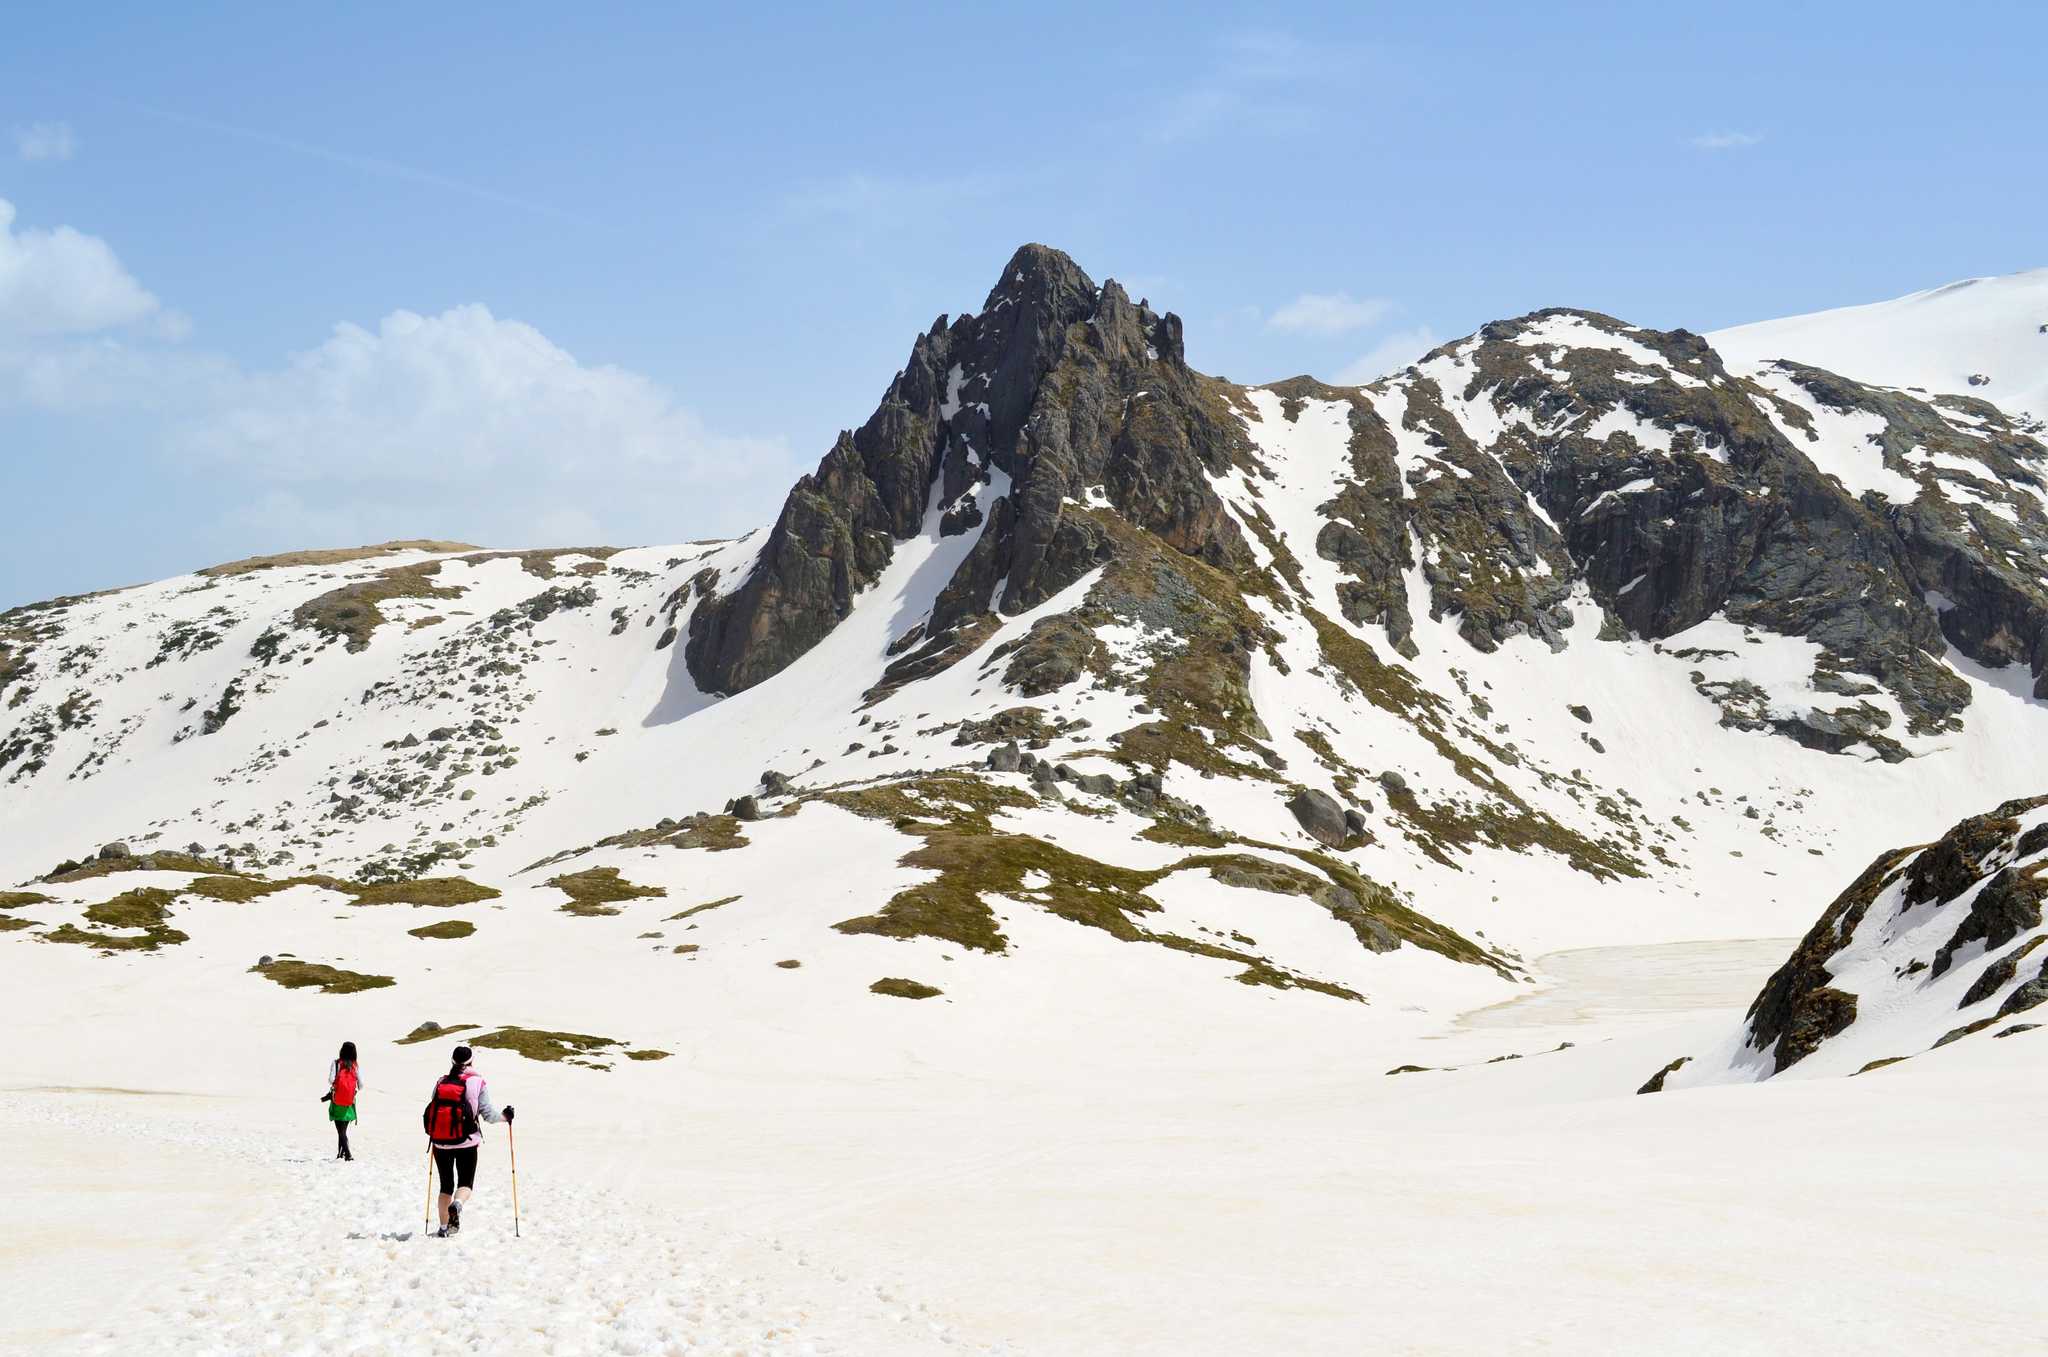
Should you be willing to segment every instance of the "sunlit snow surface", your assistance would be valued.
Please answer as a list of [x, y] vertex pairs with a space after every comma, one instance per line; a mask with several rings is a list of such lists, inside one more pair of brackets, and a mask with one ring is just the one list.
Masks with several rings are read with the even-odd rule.
[[[2048, 421], [2048, 281], [2048, 267], [2004, 276], [1965, 280], [1892, 300], [1741, 326], [1711, 333], [1706, 338], [1731, 366], [1752, 367], [1773, 359], [1791, 359], [1870, 383], [1982, 398], [2013, 415]], [[1972, 376], [1989, 379], [1973, 385]]]
[[[942, 534], [939, 503], [839, 626], [773, 681], [730, 697], [699, 690], [683, 661], [696, 600], [742, 587], [766, 536], [544, 562], [444, 553], [432, 596], [390, 599], [360, 652], [291, 623], [309, 600], [425, 555], [183, 578], [69, 603], [28, 705], [0, 715], [5, 733], [50, 715], [42, 772], [0, 786], [0, 887], [47, 892], [0, 941], [0, 1157], [17, 1226], [0, 1238], [4, 1341], [26, 1350], [736, 1352], [1922, 1351], [1963, 1340], [2017, 1346], [2048, 1224], [2013, 1201], [2033, 1170], [2025, 1128], [2048, 1112], [2033, 1037], [1966, 1041], [1875, 1075], [1633, 1095], [1670, 1058], [1725, 1041], [1787, 945], [1867, 861], [2008, 797], [2040, 792], [2048, 716], [2023, 675], [1948, 658], [1973, 693], [1960, 730], [1913, 737], [1889, 695], [1869, 695], [1913, 758], [1899, 765], [1728, 727], [1702, 686], [1749, 684], [1772, 719], [1828, 708], [1811, 643], [1710, 618], [1677, 637], [1605, 639], [1599, 603], [1576, 588], [1561, 652], [1529, 635], [1482, 655], [1432, 605], [1421, 536], [1402, 580], [1416, 656], [1402, 660], [1383, 625], [1343, 621], [1342, 569], [1316, 546], [1350, 463], [1353, 398], [1387, 422], [1403, 493], [1471, 475], [1407, 422], [1406, 376], [1338, 400], [1246, 396], [1253, 462], [1213, 481], [1263, 566], [1291, 557], [1301, 593], [1250, 601], [1276, 639], [1251, 657], [1250, 687], [1280, 778], [1242, 747], [1215, 777], [1176, 763], [1165, 785], [1276, 864], [1314, 846], [1285, 806], [1292, 785], [1334, 787], [1326, 747], [1376, 805], [1373, 837], [1344, 861], [1527, 972], [1506, 977], [1411, 946], [1369, 953], [1319, 907], [1176, 870], [1148, 888], [1162, 933], [1229, 940], [1365, 1001], [1237, 984], [1236, 962], [1122, 940], [1046, 910], [1040, 873], [990, 904], [1008, 952], [835, 930], [933, 876], [910, 824], [776, 796], [736, 849], [610, 846], [534, 871], [543, 858], [724, 805], [778, 770], [803, 794], [983, 762], [954, 732], [1026, 701], [1003, 681], [1008, 646], [1089, 600], [1099, 572], [995, 628], [951, 668], [885, 694], [875, 685], [976, 540]], [[244, 904], [180, 899], [176, 947], [112, 956], [36, 940], [121, 889], [184, 886], [189, 873], [140, 873], [38, 888], [32, 879], [117, 837], [139, 850], [250, 844], [273, 874], [354, 871], [444, 841], [457, 849], [432, 869], [493, 885], [501, 898], [452, 910], [357, 906], [315, 883]], [[449, 1043], [394, 1044], [425, 1020], [596, 1034], [669, 1056], [595, 1071], [489, 1053], [485, 1070], [521, 1113], [522, 1239], [509, 1239], [508, 1165], [494, 1129], [471, 1231], [450, 1245], [413, 1234], [424, 1183], [415, 1116]], [[1643, 877], [1600, 881], [1546, 848], [1422, 850], [1384, 811], [1389, 773], [1431, 805], [1475, 794], [1436, 738], [1331, 676], [1307, 608], [1444, 702], [1455, 749], [1478, 752], [1528, 809], [1587, 837], [1629, 833]], [[1033, 700], [1064, 729], [1036, 753], [1085, 773], [1120, 771], [1103, 749], [1146, 715], [1129, 683], [1173, 636], [1129, 618], [1102, 627], [1106, 675]], [[1071, 788], [991, 821], [1109, 865], [1160, 871], [1189, 856], [1125, 805]], [[1481, 453], [1535, 431], [1452, 350], [1419, 368]], [[1793, 441], [1850, 490], [1913, 499], [1854, 419], [1810, 408], [1821, 439]], [[341, 1038], [365, 1047], [367, 1089], [357, 1165], [329, 1163], [319, 1083]], [[443, 730], [477, 719], [492, 770], [383, 795]], [[591, 918], [564, 913], [550, 874], [597, 866], [666, 892]], [[280, 989], [248, 968], [281, 952], [396, 980], [345, 997]], [[1545, 364], [1586, 346], [1657, 363], [1642, 342], [1560, 314], [1523, 338]], [[1582, 429], [1614, 450], [1668, 451], [1674, 434], [1617, 405]], [[537, 595], [589, 586], [590, 601], [519, 622]], [[1625, 474], [1586, 511], [1614, 512], [1650, 487]], [[476, 924], [473, 938], [425, 941], [408, 930], [453, 917]], [[1897, 1282], [1953, 1258], [1933, 1304]], [[885, 976], [940, 988], [919, 1002], [869, 992]], [[972, 407], [979, 378], [953, 370], [944, 410]], [[1009, 482], [998, 472], [973, 492], [986, 521]], [[1873, 1025], [1871, 1050], [1907, 1034]]]

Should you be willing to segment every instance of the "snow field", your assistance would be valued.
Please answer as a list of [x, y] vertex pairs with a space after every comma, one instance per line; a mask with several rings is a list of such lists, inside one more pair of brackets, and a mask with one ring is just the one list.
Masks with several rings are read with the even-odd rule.
[[[894, 1288], [818, 1264], [799, 1249], [656, 1208], [637, 1185], [599, 1173], [566, 1174], [559, 1160], [529, 1156], [520, 1183], [520, 1233], [514, 1238], [506, 1133], [490, 1128], [478, 1184], [459, 1236], [443, 1240], [423, 1232], [427, 1165], [417, 1134], [393, 1138], [385, 1125], [365, 1124], [354, 1163], [339, 1163], [310, 1116], [296, 1134], [265, 1137], [225, 1130], [165, 1109], [174, 1099], [99, 1099], [44, 1092], [0, 1099], [9, 1138], [25, 1133], [85, 1138], [102, 1153], [153, 1159], [178, 1173], [193, 1159], [237, 1178], [245, 1221], [191, 1243], [195, 1266], [176, 1278], [140, 1288], [135, 1301], [64, 1346], [78, 1353], [324, 1353], [481, 1351], [589, 1354], [950, 1352], [1003, 1350], [958, 1342], [950, 1326]], [[140, 1116], [114, 1104], [151, 1108]]]

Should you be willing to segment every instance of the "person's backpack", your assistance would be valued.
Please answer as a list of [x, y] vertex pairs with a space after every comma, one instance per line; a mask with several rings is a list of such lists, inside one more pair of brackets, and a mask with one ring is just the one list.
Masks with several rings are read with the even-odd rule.
[[349, 1107], [354, 1105], [359, 1086], [358, 1073], [352, 1064], [340, 1064], [337, 1068], [330, 1097], [334, 1107]]
[[437, 1145], [456, 1145], [470, 1138], [478, 1130], [476, 1116], [467, 1098], [465, 1080], [455, 1075], [444, 1075], [435, 1086], [433, 1097], [425, 1109], [423, 1120], [427, 1136]]

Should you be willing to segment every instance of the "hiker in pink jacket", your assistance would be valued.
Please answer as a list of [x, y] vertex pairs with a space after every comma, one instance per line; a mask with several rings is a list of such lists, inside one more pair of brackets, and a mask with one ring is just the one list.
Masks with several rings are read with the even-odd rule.
[[435, 1085], [434, 1095], [422, 1115], [439, 1178], [439, 1238], [459, 1233], [462, 1207], [472, 1194], [482, 1138], [482, 1122], [513, 1122], [514, 1109], [509, 1105], [500, 1112], [493, 1101], [485, 1078], [471, 1067], [472, 1050], [466, 1045], [459, 1045], [453, 1050], [451, 1068]]

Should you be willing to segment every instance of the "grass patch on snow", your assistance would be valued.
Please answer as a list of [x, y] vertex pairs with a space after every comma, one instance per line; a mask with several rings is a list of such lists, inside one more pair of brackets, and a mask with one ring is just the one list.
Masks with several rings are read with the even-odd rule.
[[206, 577], [229, 578], [275, 568], [342, 565], [379, 556], [409, 551], [436, 553], [472, 552], [481, 549], [467, 544], [434, 540], [400, 540], [381, 544], [350, 548], [316, 549], [249, 558], [204, 568], [195, 573]]
[[869, 988], [871, 993], [914, 1000], [921, 1000], [942, 995], [942, 989], [902, 977], [885, 977], [872, 983]]
[[240, 876], [213, 875], [196, 878], [184, 888], [185, 893], [223, 902], [244, 903], [288, 889], [297, 884], [329, 884], [326, 879], [316, 882], [300, 879], [272, 881]]
[[145, 887], [131, 890], [85, 909], [85, 920], [104, 929], [134, 930], [121, 933], [100, 932], [66, 924], [42, 935], [45, 941], [87, 946], [106, 951], [151, 951], [189, 941], [187, 934], [169, 926], [169, 912], [176, 893], [162, 889]]
[[165, 871], [236, 876], [244, 875], [217, 861], [187, 853], [166, 851], [154, 853], [99, 859], [84, 863], [64, 863], [43, 879], [53, 883], [66, 884], [134, 871]]
[[640, 898], [664, 897], [668, 893], [664, 887], [637, 885], [623, 879], [616, 867], [597, 867], [580, 872], [556, 876], [544, 884], [561, 890], [570, 897], [569, 902], [559, 907], [561, 911], [580, 916], [616, 915], [622, 911], [614, 907], [619, 902]]
[[664, 921], [680, 921], [738, 901], [742, 896], [732, 895], [693, 906], [668, 917]]
[[468, 937], [476, 933], [475, 925], [467, 920], [454, 919], [444, 921], [407, 930], [409, 935], [417, 938], [433, 940], [454, 940]]
[[461, 588], [443, 588], [432, 580], [442, 567], [439, 559], [388, 568], [371, 577], [341, 586], [298, 605], [292, 616], [296, 627], [315, 631], [327, 639], [342, 639], [350, 652], [365, 650], [375, 629], [389, 620], [380, 608], [383, 603], [409, 599], [451, 599], [461, 596]]
[[423, 1022], [406, 1036], [397, 1040], [394, 1044], [407, 1045], [419, 1044], [438, 1039], [449, 1037], [459, 1033], [476, 1030], [478, 1025], [474, 1024], [460, 1024], [445, 1026], [432, 1022]]
[[501, 893], [494, 888], [478, 884], [459, 877], [440, 877], [382, 883], [371, 885], [349, 885], [342, 888], [353, 894], [356, 905], [386, 905], [405, 904], [430, 907], [449, 907], [499, 898]]
[[0, 909], [15, 909], [37, 904], [51, 902], [52, 897], [35, 892], [19, 891], [0, 892]]
[[326, 994], [343, 994], [394, 986], [395, 982], [391, 977], [357, 973], [322, 964], [289, 959], [282, 959], [251, 967], [251, 972], [262, 975], [285, 988], [317, 988]]
[[603, 1063], [603, 1058], [624, 1044], [617, 1040], [599, 1036], [508, 1026], [467, 1040], [467, 1044], [477, 1049], [506, 1050], [536, 1061], [569, 1063], [597, 1069], [609, 1068]]
[[1261, 956], [1206, 941], [1150, 931], [1137, 921], [1162, 909], [1144, 890], [1174, 872], [1207, 866], [1235, 868], [1266, 883], [1262, 888], [1310, 897], [1348, 925], [1369, 949], [1383, 951], [1406, 941], [1450, 957], [1500, 968], [1485, 950], [1400, 904], [1388, 891], [1325, 855], [1294, 852], [1314, 873], [1239, 854], [1195, 855], [1158, 869], [1127, 868], [1097, 861], [1035, 837], [997, 831], [989, 814], [1022, 795], [963, 774], [946, 774], [848, 793], [827, 793], [820, 798], [923, 837], [925, 843], [905, 855], [901, 864], [937, 873], [934, 879], [901, 890], [879, 911], [835, 924], [840, 932], [901, 938], [932, 937], [981, 951], [1001, 954], [1009, 945], [987, 897], [1006, 897], [1129, 940], [1238, 963], [1240, 983], [1310, 990], [1356, 1001], [1363, 997], [1341, 986], [1286, 971]]

